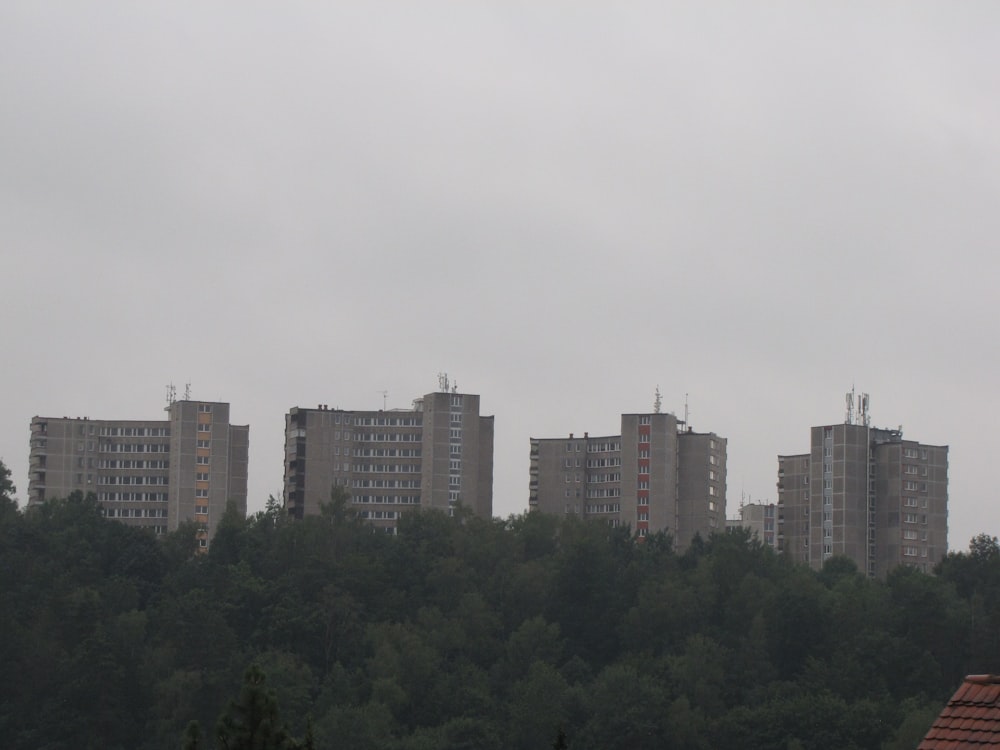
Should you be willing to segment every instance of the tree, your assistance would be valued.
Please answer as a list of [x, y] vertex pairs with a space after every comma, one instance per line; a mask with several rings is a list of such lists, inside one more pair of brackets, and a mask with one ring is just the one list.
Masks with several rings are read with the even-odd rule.
[[16, 489], [11, 479], [11, 472], [0, 459], [0, 503], [5, 505], [9, 503], [16, 505], [13, 499], [13, 495]]
[[203, 750], [202, 735], [200, 725], [198, 721], [194, 720], [190, 722], [185, 730], [182, 740], [182, 750]]
[[225, 750], [293, 750], [295, 746], [280, 719], [277, 701], [272, 691], [265, 689], [265, 675], [255, 664], [246, 671], [239, 700], [231, 703], [228, 710], [221, 716], [217, 724], [216, 735], [219, 746]]

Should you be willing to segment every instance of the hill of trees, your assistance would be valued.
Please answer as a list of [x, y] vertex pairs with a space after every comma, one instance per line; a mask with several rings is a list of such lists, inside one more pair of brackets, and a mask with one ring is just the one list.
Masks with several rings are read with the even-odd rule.
[[308, 737], [309, 747], [360, 750], [686, 748], [912, 748], [966, 673], [1000, 672], [1000, 549], [995, 538], [977, 537], [967, 553], [950, 554], [934, 576], [899, 568], [884, 581], [870, 581], [844, 559], [832, 559], [820, 573], [787, 562], [742, 532], [713, 536], [678, 556], [664, 534], [637, 543], [625, 529], [535, 514], [492, 521], [420, 511], [403, 516], [397, 536], [386, 536], [353, 519], [342, 497], [316, 516], [289, 522], [274, 502], [250, 519], [227, 513], [206, 556], [197, 554], [193, 526], [161, 539], [101, 517], [95, 499], [76, 496], [20, 513], [9, 498], [12, 488], [0, 481], [0, 734], [7, 749], [178, 748], [192, 719], [206, 730], [199, 744], [188, 729], [188, 746], [221, 747], [217, 728], [233, 727], [233, 701], [254, 679], [291, 737]]

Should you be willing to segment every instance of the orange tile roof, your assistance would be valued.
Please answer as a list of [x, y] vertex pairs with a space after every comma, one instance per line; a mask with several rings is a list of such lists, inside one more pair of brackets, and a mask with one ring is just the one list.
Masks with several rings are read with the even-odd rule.
[[974, 748], [1000, 750], [1000, 675], [969, 675], [965, 679], [936, 720], [916, 750], [967, 750]]

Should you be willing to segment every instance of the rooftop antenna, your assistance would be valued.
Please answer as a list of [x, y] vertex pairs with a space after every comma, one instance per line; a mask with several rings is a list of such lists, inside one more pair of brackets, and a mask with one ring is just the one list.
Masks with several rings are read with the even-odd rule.
[[383, 411], [385, 411], [387, 407], [387, 400], [388, 390], [381, 390], [376, 392], [382, 394], [383, 398]]
[[457, 380], [455, 380], [452, 385], [451, 392], [452, 394], [456, 394], [458, 391], [458, 387]]
[[688, 393], [685, 393], [685, 403], [684, 418], [684, 422], [685, 426], [689, 426], [689, 406]]
[[657, 414], [661, 413], [662, 401], [661, 393], [658, 384], [655, 389], [654, 408], [654, 413]]
[[447, 373], [442, 372], [438, 374], [439, 388], [440, 391], [445, 393], [449, 392], [449, 381]]
[[870, 409], [870, 397], [868, 393], [863, 393], [858, 397], [859, 405], [858, 411], [861, 424], [866, 427], [869, 427], [871, 422]]
[[167, 395], [166, 399], [167, 403], [165, 410], [169, 410], [169, 408], [176, 400], [176, 388], [171, 382], [166, 386], [167, 390]]
[[852, 384], [852, 390], [845, 394], [846, 409], [845, 420], [845, 424], [851, 425], [855, 424], [855, 389]]
[[191, 401], [191, 383], [187, 382], [185, 385], [184, 396], [184, 401]]

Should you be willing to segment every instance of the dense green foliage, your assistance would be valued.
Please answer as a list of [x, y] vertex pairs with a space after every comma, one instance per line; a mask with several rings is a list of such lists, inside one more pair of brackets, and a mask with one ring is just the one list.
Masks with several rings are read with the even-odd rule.
[[[193, 529], [182, 529], [164, 540], [100, 517], [94, 500], [78, 496], [23, 513], [0, 507], [0, 735], [8, 749], [219, 747], [246, 731], [248, 706], [267, 718], [269, 737], [307, 737], [317, 748], [413, 750], [458, 748], [607, 750], [615, 748], [910, 748], [966, 673], [1000, 670], [1000, 553], [994, 539], [978, 537], [970, 553], [951, 554], [934, 577], [901, 568], [883, 582], [869, 581], [845, 560], [834, 560], [820, 573], [789, 564], [740, 532], [716, 536], [677, 556], [664, 535], [637, 544], [625, 530], [536, 514], [492, 521], [422, 512], [403, 517], [398, 537], [376, 534], [333, 506], [320, 516], [289, 522], [275, 506], [249, 519], [226, 515], [207, 555], [196, 555]], [[270, 693], [246, 696], [245, 674], [264, 674]], [[197, 727], [216, 728], [201, 738]]]

